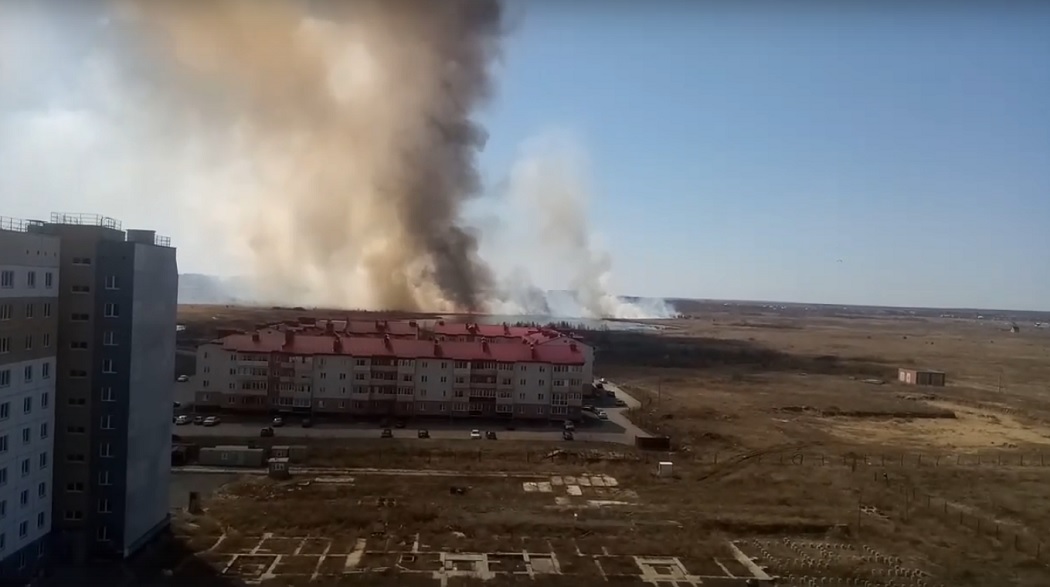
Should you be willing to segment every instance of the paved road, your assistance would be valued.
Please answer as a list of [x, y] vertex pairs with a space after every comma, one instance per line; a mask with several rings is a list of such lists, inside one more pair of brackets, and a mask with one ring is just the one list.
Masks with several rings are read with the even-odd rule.
[[[470, 429], [495, 430], [500, 439], [528, 441], [561, 441], [561, 427], [559, 423], [528, 424], [515, 422], [516, 430], [505, 430], [505, 423], [496, 421], [444, 421], [429, 419], [419, 422], [408, 421], [405, 429], [393, 429], [394, 438], [417, 438], [417, 429], [426, 428], [433, 439], [469, 439]], [[616, 407], [614, 398], [605, 397], [596, 403], [608, 414], [608, 420], [600, 420], [592, 414], [585, 412], [583, 422], [578, 425], [574, 435], [577, 440], [626, 444], [633, 444], [635, 436], [648, 436], [645, 432], [630, 422], [623, 414], [628, 408]], [[348, 422], [328, 423], [321, 421], [311, 428], [300, 428], [297, 418], [291, 418], [286, 426], [275, 429], [275, 438], [379, 438], [381, 430], [377, 422]], [[173, 426], [173, 433], [185, 437], [259, 437], [260, 429], [270, 423], [269, 418], [224, 416], [222, 425], [211, 427], [193, 425]], [[176, 401], [183, 403], [182, 411], [189, 411], [193, 397], [192, 385], [188, 383], [176, 383]], [[613, 383], [604, 385], [631, 407], [640, 403]]]

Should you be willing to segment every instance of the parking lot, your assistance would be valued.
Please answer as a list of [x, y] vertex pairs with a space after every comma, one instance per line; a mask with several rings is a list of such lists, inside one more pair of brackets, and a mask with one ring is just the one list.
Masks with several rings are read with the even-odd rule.
[[[405, 426], [390, 428], [394, 438], [417, 438], [419, 429], [427, 430], [431, 439], [469, 439], [471, 430], [495, 431], [499, 439], [549, 441], [562, 439], [562, 426], [560, 422], [529, 423], [517, 421], [513, 423], [514, 430], [509, 430], [507, 421], [466, 419], [448, 420], [433, 418], [409, 419], [395, 423]], [[607, 414], [608, 419], [602, 420], [592, 413], [585, 411], [583, 421], [576, 425], [575, 439], [582, 441], [633, 444], [636, 436], [647, 434], [629, 422], [622, 412], [638, 402], [610, 382], [605, 387], [614, 392], [616, 397], [604, 397], [595, 405]], [[314, 417], [312, 428], [302, 428], [300, 417], [288, 417], [283, 427], [274, 428], [274, 437], [301, 438], [378, 438], [383, 430], [378, 420], [328, 422]], [[221, 423], [215, 426], [189, 425], [173, 425], [173, 434], [185, 437], [259, 437], [261, 429], [272, 424], [270, 419], [237, 415], [221, 416]], [[193, 387], [191, 382], [176, 384], [175, 400], [181, 403], [178, 413], [192, 414]], [[616, 407], [616, 399], [622, 400], [628, 407]]]

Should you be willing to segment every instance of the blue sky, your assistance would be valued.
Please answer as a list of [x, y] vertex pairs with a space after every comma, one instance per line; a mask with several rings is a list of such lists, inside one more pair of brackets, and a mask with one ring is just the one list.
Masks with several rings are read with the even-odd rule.
[[507, 44], [498, 95], [484, 116], [491, 138], [482, 161], [487, 175], [497, 177], [511, 164], [518, 144], [539, 129], [554, 126], [574, 132], [587, 146], [596, 188], [593, 222], [613, 255], [616, 291], [643, 295], [868, 304], [1049, 309], [1050, 297], [1050, 3], [920, 3], [816, 3], [793, 3], [791, 11], [763, 2], [651, 2], [559, 2], [538, 0], [524, 4], [524, 17]]

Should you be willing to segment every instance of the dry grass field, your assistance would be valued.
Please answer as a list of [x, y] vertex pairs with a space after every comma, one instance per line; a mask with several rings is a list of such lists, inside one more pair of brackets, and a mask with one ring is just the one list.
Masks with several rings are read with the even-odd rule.
[[[782, 585], [1041, 586], [1050, 583], [1050, 424], [1050, 330], [1026, 328], [1015, 334], [988, 322], [939, 319], [794, 317], [724, 312], [695, 319], [664, 321], [660, 333], [586, 333], [599, 348], [598, 372], [643, 401], [631, 417], [645, 428], [671, 436], [676, 452], [650, 455], [621, 447], [579, 446], [552, 456], [559, 446], [522, 445], [507, 441], [480, 450], [467, 440], [420, 447], [410, 442], [329, 444], [312, 450], [311, 465], [408, 469], [400, 472], [348, 471], [296, 476], [286, 482], [248, 476], [205, 499], [203, 514], [179, 513], [177, 528], [185, 544], [199, 555], [182, 563], [178, 574], [268, 585], [378, 585], [559, 584], [738, 585], [760, 577], [737, 558], [742, 552]], [[927, 367], [947, 372], [947, 388], [905, 386], [895, 382], [897, 367]], [[675, 477], [655, 477], [656, 461], [674, 461]]]

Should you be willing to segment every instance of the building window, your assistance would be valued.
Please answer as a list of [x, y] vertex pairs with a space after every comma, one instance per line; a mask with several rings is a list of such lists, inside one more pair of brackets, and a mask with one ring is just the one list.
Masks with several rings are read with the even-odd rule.
[[97, 540], [100, 542], [106, 542], [109, 540], [108, 531], [108, 526], [100, 526], [97, 530]]
[[40, 424], [40, 439], [44, 439], [48, 438], [49, 432], [48, 424], [49, 423], [45, 422]]
[[[50, 362], [45, 362], [41, 364], [41, 379], [50, 379]], [[46, 391], [44, 397], [46, 397]]]
[[111, 483], [109, 471], [101, 471], [99, 474], [99, 486], [109, 486]]
[[33, 347], [33, 338], [32, 334], [27, 334], [25, 340], [25, 350], [31, 350]]
[[73, 350], [86, 350], [88, 347], [88, 343], [85, 341], [70, 341], [70, 348]]
[[45, 513], [40, 511], [37, 515], [37, 528], [39, 529], [44, 527], [46, 519]]
[[36, 288], [36, 275], [35, 271], [28, 271], [26, 276], [27, 278], [26, 282], [28, 288]]
[[103, 346], [116, 346], [115, 335], [115, 331], [105, 331], [103, 337]]
[[32, 431], [30, 427], [26, 427], [22, 429], [22, 438], [23, 444], [29, 444], [32, 439]]
[[112, 419], [112, 415], [105, 415], [100, 418], [100, 428], [103, 430], [113, 430]]
[[84, 491], [84, 484], [81, 482], [71, 482], [67, 483], [66, 490], [68, 492], [75, 493], [79, 493]]
[[10, 402], [4, 402], [0, 404], [0, 420], [6, 420], [10, 415]]
[[86, 431], [85, 427], [81, 426], [75, 426], [71, 425], [67, 427], [67, 433], [74, 434], [84, 434]]
[[50, 348], [51, 344], [51, 338], [50, 333], [44, 333], [42, 339], [42, 347], [45, 348]]
[[105, 277], [105, 289], [110, 290], [115, 290], [119, 289], [118, 280], [117, 276], [113, 275], [110, 275]]
[[78, 370], [74, 369], [69, 371], [69, 376], [72, 378], [86, 378], [88, 374], [86, 370]]
[[99, 457], [109, 458], [113, 456], [112, 452], [111, 443], [105, 442], [99, 445]]
[[12, 316], [12, 304], [4, 304], [0, 306], [0, 320], [10, 320]]
[[0, 454], [5, 453], [8, 449], [8, 435], [2, 435], [0, 438]]
[[25, 318], [30, 319], [34, 318], [34, 304], [30, 303], [27, 303], [25, 311]]
[[39, 454], [39, 469], [46, 469], [48, 465], [48, 453], [44, 452]]
[[66, 520], [72, 521], [81, 520], [83, 516], [82, 512], [78, 510], [66, 510], [64, 516]]
[[111, 402], [115, 401], [113, 390], [111, 387], [103, 387], [101, 390], [101, 401], [106, 402]]
[[85, 294], [90, 293], [91, 290], [90, 286], [84, 285], [71, 285], [71, 293]]
[[90, 315], [87, 313], [71, 313], [71, 321], [80, 322], [88, 321], [90, 319]]
[[10, 385], [11, 379], [10, 372], [9, 368], [4, 370], [0, 370], [0, 387], [6, 387]]
[[92, 263], [91, 259], [86, 257], [72, 257], [72, 265], [90, 266]]
[[10, 353], [10, 337], [4, 337], [0, 339], [0, 353]]
[[70, 462], [85, 462], [85, 455], [77, 453], [71, 453], [67, 455], [67, 460]]
[[46, 482], [39, 482], [38, 485], [38, 498], [42, 498], [46, 497], [47, 493], [47, 486]]
[[71, 397], [67, 399], [68, 405], [73, 406], [86, 406], [86, 398], [79, 398]]
[[46, 272], [45, 275], [45, 288], [49, 289], [53, 287], [53, 273], [51, 272]]
[[112, 303], [108, 303], [104, 305], [104, 316], [108, 318], [119, 317], [119, 308], [117, 304]]
[[[25, 538], [28, 534], [28, 521], [22, 521], [19, 525], [19, 538]], [[24, 562], [21, 562], [22, 565], [24, 569]]]
[[0, 487], [1, 487], [7, 484], [7, 467], [2, 467], [0, 470]]
[[42, 307], [43, 307], [43, 318], [47, 318], [51, 316], [51, 304], [49, 303], [44, 303]]
[[[26, 365], [24, 368], [24, 382], [28, 383], [32, 381], [33, 377], [33, 369], [32, 365]], [[26, 398], [27, 402], [29, 400], [31, 405], [31, 398]]]
[[22, 477], [27, 477], [31, 472], [31, 460], [27, 458], [22, 460], [20, 467], [21, 467], [21, 471]]
[[0, 272], [0, 287], [5, 288], [14, 288], [15, 275], [13, 270], [5, 270]]
[[98, 513], [112, 513], [109, 500], [107, 499], [100, 499], [98, 502]]
[[108, 374], [112, 374], [116, 373], [113, 359], [103, 359], [103, 368], [102, 372]]

